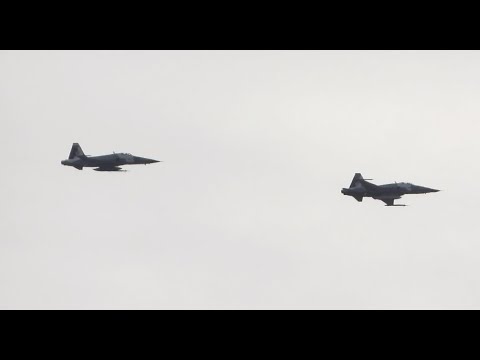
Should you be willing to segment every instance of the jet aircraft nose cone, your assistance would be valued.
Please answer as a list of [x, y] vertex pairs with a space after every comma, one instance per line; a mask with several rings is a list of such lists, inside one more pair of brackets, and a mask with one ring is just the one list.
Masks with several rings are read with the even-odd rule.
[[436, 192], [441, 191], [436, 189], [425, 187], [421, 187], [421, 191], [425, 193], [426, 193]]
[[140, 157], [135, 157], [135, 162], [139, 164], [149, 164], [156, 163], [160, 162], [160, 161], [152, 159]]

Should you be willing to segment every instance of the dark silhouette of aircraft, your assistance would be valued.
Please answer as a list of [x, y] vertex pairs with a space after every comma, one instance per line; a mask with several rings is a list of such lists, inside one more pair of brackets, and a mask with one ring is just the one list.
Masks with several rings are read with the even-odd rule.
[[370, 197], [374, 199], [383, 201], [388, 206], [405, 206], [407, 205], [394, 204], [395, 199], [400, 199], [403, 195], [410, 194], [424, 194], [434, 192], [438, 192], [439, 190], [407, 183], [397, 183], [381, 185], [375, 185], [365, 180], [373, 180], [371, 179], [364, 179], [360, 173], [356, 173], [349, 188], [344, 188], [341, 190], [342, 194], [354, 197], [357, 201], [362, 202], [363, 197]]
[[68, 159], [61, 162], [62, 165], [75, 167], [76, 169], [81, 170], [85, 167], [94, 167], [96, 171], [126, 171], [119, 167], [125, 165], [146, 164], [161, 162], [156, 160], [134, 156], [127, 153], [115, 153], [107, 155], [97, 156], [86, 156], [78, 143], [73, 143], [70, 154]]

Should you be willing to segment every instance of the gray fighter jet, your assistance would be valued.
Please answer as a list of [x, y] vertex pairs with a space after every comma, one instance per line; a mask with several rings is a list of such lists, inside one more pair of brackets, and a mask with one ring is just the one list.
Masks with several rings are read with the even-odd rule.
[[437, 192], [440, 190], [415, 185], [408, 183], [399, 183], [380, 185], [375, 185], [365, 180], [373, 180], [371, 179], [364, 179], [360, 173], [356, 173], [349, 188], [344, 188], [341, 190], [342, 194], [354, 197], [357, 201], [362, 202], [363, 197], [370, 197], [374, 199], [383, 201], [388, 206], [405, 206], [407, 205], [394, 204], [394, 201], [401, 198], [404, 194], [424, 194], [433, 192]]
[[126, 171], [119, 167], [123, 165], [146, 164], [161, 162], [156, 160], [134, 156], [127, 153], [114, 153], [109, 155], [95, 156], [86, 156], [78, 143], [73, 143], [70, 154], [68, 159], [61, 161], [61, 164], [67, 166], [72, 166], [79, 170], [83, 170], [84, 167], [94, 167], [96, 171]]

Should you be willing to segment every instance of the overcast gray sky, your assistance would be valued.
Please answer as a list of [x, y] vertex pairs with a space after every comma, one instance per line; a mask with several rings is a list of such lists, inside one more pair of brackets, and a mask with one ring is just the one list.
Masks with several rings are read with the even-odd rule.
[[[480, 225], [479, 218], [480, 140], [480, 51], [184, 51], [132, 52], [62, 51], [28, 52], [0, 51], [0, 151], [2, 155], [0, 185], [0, 308], [158, 309], [169, 308], [301, 309], [480, 308]], [[400, 202], [411, 206], [387, 209], [382, 202], [366, 199], [361, 204], [339, 192], [350, 184], [355, 171], [374, 179], [374, 183], [404, 181], [444, 190], [435, 194], [405, 196]], [[72, 142], [79, 142], [86, 154], [97, 155], [121, 151], [165, 161], [147, 166], [131, 166], [128, 173], [100, 173], [87, 169], [80, 171], [59, 164], [68, 157]]]

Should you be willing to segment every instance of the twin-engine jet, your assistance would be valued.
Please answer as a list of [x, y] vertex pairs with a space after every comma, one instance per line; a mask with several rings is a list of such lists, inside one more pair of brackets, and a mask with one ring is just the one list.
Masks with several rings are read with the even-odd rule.
[[119, 167], [125, 165], [146, 164], [161, 162], [156, 160], [134, 156], [127, 153], [116, 153], [108, 155], [96, 156], [86, 156], [78, 143], [73, 143], [70, 154], [68, 159], [61, 162], [62, 165], [75, 167], [76, 169], [81, 170], [85, 167], [93, 167], [95, 171], [126, 171]]
[[388, 206], [405, 206], [407, 205], [394, 204], [394, 201], [401, 198], [404, 194], [424, 194], [434, 192], [438, 192], [439, 190], [407, 183], [399, 183], [380, 185], [375, 185], [365, 180], [372, 180], [370, 179], [364, 179], [360, 173], [356, 173], [349, 188], [344, 188], [341, 190], [342, 194], [354, 197], [357, 201], [362, 202], [363, 197], [370, 197], [374, 199], [383, 201]]

